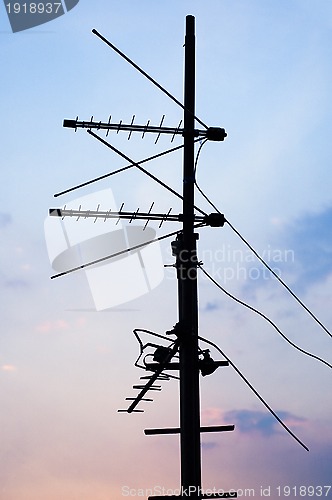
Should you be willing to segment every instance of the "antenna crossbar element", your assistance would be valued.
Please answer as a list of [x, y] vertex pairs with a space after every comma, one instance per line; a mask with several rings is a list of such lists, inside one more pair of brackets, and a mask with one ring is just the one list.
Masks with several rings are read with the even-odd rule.
[[[170, 377], [166, 374], [161, 373], [157, 378], [157, 380], [165, 381], [169, 381], [170, 379]], [[140, 377], [140, 380], [149, 380], [151, 377], [151, 375], [147, 376], [144, 376]]]
[[[178, 370], [180, 369], [180, 365], [179, 362], [172, 362], [164, 365], [164, 369], [167, 370]], [[159, 368], [160, 364], [161, 363], [154, 362], [156, 363], [145, 363], [145, 367], [147, 370], [154, 371]]]
[[[141, 401], [152, 402], [153, 402], [153, 399], [151, 398], [141, 398]], [[125, 400], [132, 401], [133, 401], [137, 398], [128, 397], [126, 398], [125, 399]]]
[[[77, 128], [93, 129], [110, 131], [114, 129], [117, 133], [121, 131], [130, 131], [129, 139], [132, 132], [140, 132], [143, 138], [146, 133], [165, 134], [170, 134], [174, 138], [175, 135], [186, 136], [186, 129], [178, 127], [170, 127], [154, 126], [146, 124], [147, 125], [136, 125], [132, 123], [128, 124], [124, 124], [121, 120], [119, 123], [113, 123], [97, 121], [80, 121], [77, 119], [65, 119], [62, 125], [66, 128], [74, 128], [76, 132]], [[216, 141], [223, 141], [227, 135], [225, 129], [217, 127], [210, 127], [205, 130], [194, 129], [194, 137]]]
[[[159, 386], [149, 385], [148, 391], [161, 391], [161, 386]], [[134, 385], [133, 387], [134, 389], [145, 390], [147, 384], [145, 385]]]
[[[142, 409], [136, 409], [134, 410], [133, 411], [133, 412], [138, 413], [142, 413], [145, 411]], [[127, 409], [119, 409], [116, 411], [121, 412], [126, 412], [126, 413], [128, 412]]]
[[[145, 429], [144, 432], [145, 435], [152, 435], [173, 434], [179, 434], [181, 430], [180, 428], [160, 428], [158, 429]], [[234, 425], [222, 425], [218, 426], [214, 426], [200, 427], [200, 431], [201, 433], [206, 432], [223, 432], [234, 431], [235, 427]]]

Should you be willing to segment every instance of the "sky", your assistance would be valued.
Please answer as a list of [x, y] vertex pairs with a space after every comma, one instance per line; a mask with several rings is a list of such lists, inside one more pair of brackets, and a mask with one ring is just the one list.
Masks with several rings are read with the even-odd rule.
[[[177, 285], [173, 267], [160, 268], [174, 263], [168, 238], [162, 241], [155, 252], [133, 257], [145, 260], [147, 294], [138, 287], [142, 267], [129, 268], [129, 260], [118, 259], [122, 277], [111, 275], [115, 268], [101, 267], [99, 278], [79, 271], [52, 280], [54, 260], [64, 249], [64, 227], [71, 239], [97, 238], [95, 247], [80, 246], [94, 255], [104, 233], [125, 228], [107, 220], [84, 226], [84, 220], [64, 222], [48, 218], [49, 207], [79, 206], [81, 198], [117, 212], [123, 202], [127, 211], [147, 211], [153, 202], [156, 213], [181, 212], [181, 201], [135, 168], [56, 198], [54, 194], [122, 167], [128, 163], [84, 131], [62, 128], [63, 119], [97, 120], [130, 123], [133, 115], [137, 124], [159, 125], [162, 115], [166, 127], [178, 126], [183, 110], [90, 32], [95, 28], [181, 101], [183, 94], [184, 32], [186, 14], [196, 18], [196, 115], [209, 126], [225, 127], [228, 135], [223, 143], [206, 142], [197, 162], [197, 183], [223, 214], [331, 332], [332, 328], [331, 159], [332, 7], [328, 0], [280, 0], [137, 1], [81, 0], [71, 11], [45, 24], [13, 33], [3, 3], [0, 7], [1, 80], [0, 286], [1, 292], [0, 379], [0, 500], [117, 500], [180, 488], [178, 436], [144, 436], [144, 428], [179, 426], [178, 382], [169, 380], [139, 414], [120, 413], [144, 373], [133, 365], [140, 351], [133, 332], [136, 327], [164, 335], [178, 320]], [[203, 488], [237, 490], [240, 497], [332, 496], [332, 441], [331, 368], [295, 349], [265, 320], [229, 297], [199, 272], [199, 336], [215, 342], [310, 451], [304, 450], [276, 421], [231, 366], [201, 379], [201, 425], [235, 424], [235, 432], [202, 435]], [[262, 312], [295, 344], [332, 364], [332, 338], [265, 269], [227, 224], [222, 228], [200, 228], [197, 253], [206, 271], [232, 295]], [[155, 145], [155, 136], [110, 132], [107, 140], [136, 162], [182, 143], [180, 137], [161, 136]], [[182, 155], [179, 151], [145, 164], [147, 169], [180, 193], [182, 188]], [[148, 224], [160, 236], [179, 229], [178, 223]], [[92, 282], [111, 306], [97, 308]], [[214, 211], [197, 191], [195, 204], [208, 213]], [[114, 240], [105, 240], [107, 253], [114, 251]], [[154, 336], [143, 334], [144, 342], [156, 342]], [[212, 357], [221, 360], [221, 355], [211, 347]]]

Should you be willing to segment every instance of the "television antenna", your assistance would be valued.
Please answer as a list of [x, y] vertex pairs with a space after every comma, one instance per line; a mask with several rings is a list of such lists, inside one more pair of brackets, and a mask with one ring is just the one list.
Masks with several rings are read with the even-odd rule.
[[[226, 219], [220, 212], [207, 214], [194, 204], [195, 174], [195, 145], [198, 141], [206, 140], [223, 142], [227, 135], [224, 128], [209, 127], [195, 115], [195, 17], [188, 15], [186, 19], [184, 85], [184, 105], [163, 87], [96, 30], [91, 31], [183, 109], [183, 128], [182, 121], [175, 127], [164, 127], [164, 114], [158, 125], [150, 125], [150, 120], [144, 125], [135, 124], [135, 114], [130, 123], [112, 123], [111, 115], [106, 122], [91, 120], [65, 119], [63, 125], [76, 131], [80, 128], [86, 129], [89, 134], [129, 162], [127, 166], [114, 172], [91, 180], [56, 194], [56, 197], [132, 167], [137, 168], [182, 200], [182, 214], [173, 214], [170, 208], [167, 213], [154, 213], [152, 204], [147, 212], [131, 212], [123, 211], [123, 203], [118, 211], [100, 211], [98, 207], [92, 210], [50, 208], [49, 215], [58, 217], [95, 218], [101, 218], [105, 221], [109, 218], [126, 219], [130, 223], [135, 220], [145, 220], [144, 230], [150, 221], [159, 221], [159, 227], [166, 222], [178, 222], [182, 224], [182, 229], [129, 249], [109, 255], [53, 276], [55, 278], [117, 256], [122, 253], [167, 237], [177, 236], [171, 245], [176, 268], [178, 287], [178, 320], [174, 327], [164, 335], [145, 330], [133, 330], [139, 343], [140, 355], [134, 365], [150, 373], [141, 377], [142, 382], [132, 387], [140, 392], [135, 396], [126, 398], [130, 402], [127, 408], [119, 411], [130, 413], [145, 411], [138, 406], [142, 402], [151, 402], [150, 392], [161, 391], [161, 385], [155, 385], [173, 379], [179, 379], [180, 391], [180, 427], [144, 430], [146, 435], [165, 434], [180, 434], [181, 491], [189, 493], [193, 500], [213, 498], [237, 498], [236, 491], [209, 494], [202, 491], [201, 464], [201, 447], [200, 436], [202, 432], [221, 432], [234, 430], [234, 425], [200, 426], [200, 397], [199, 376], [212, 374], [218, 367], [231, 365], [236, 368], [227, 357], [220, 361], [213, 360], [208, 349], [202, 350], [199, 344], [198, 324], [197, 270], [201, 265], [197, 257], [197, 246], [198, 234], [194, 230], [203, 226], [222, 227]], [[183, 144], [138, 162], [134, 161], [93, 131], [106, 131], [106, 139], [111, 131], [116, 133], [127, 132], [130, 140], [132, 133], [140, 133], [142, 137], [150, 133], [156, 134], [156, 144], [162, 134], [171, 135], [171, 143], [176, 136], [183, 136]], [[141, 164], [183, 148], [183, 195], [178, 193], [142, 167]], [[285, 428], [303, 447], [308, 449], [286, 426], [254, 390], [255, 393]], [[153, 335], [154, 342], [143, 343], [142, 334]], [[169, 500], [170, 496], [164, 497], [150, 497], [150, 500]], [[204, 129], [195, 128], [196, 122]], [[252, 389], [254, 388], [244, 379]]]

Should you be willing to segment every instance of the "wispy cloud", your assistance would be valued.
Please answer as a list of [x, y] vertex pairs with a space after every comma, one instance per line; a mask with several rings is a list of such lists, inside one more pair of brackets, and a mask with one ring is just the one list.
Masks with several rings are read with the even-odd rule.
[[27, 280], [16, 278], [12, 278], [14, 279], [7, 279], [4, 281], [4, 285], [6, 288], [15, 289], [24, 289], [28, 287], [29, 287], [29, 283]]
[[215, 448], [218, 447], [218, 443], [211, 441], [207, 442], [202, 442], [201, 446], [203, 450], [205, 450], [207, 451]]
[[[312, 285], [325, 281], [332, 273], [332, 243], [330, 231], [332, 224], [332, 205], [319, 213], [306, 213], [291, 223], [282, 225], [276, 227], [275, 238], [279, 245], [269, 245], [267, 249], [258, 252], [265, 261], [276, 273], [280, 277], [297, 292], [305, 291]], [[257, 260], [243, 264], [247, 270], [246, 280], [243, 289], [247, 294], [267, 285], [269, 281], [274, 281], [272, 274]]]
[[207, 425], [220, 424], [223, 420], [223, 412], [220, 408], [214, 407], [210, 407], [202, 410], [202, 423], [203, 425]]
[[[225, 422], [235, 424], [237, 429], [238, 430], [243, 433], [249, 433], [256, 432], [264, 436], [271, 436], [277, 434], [282, 431], [280, 425], [272, 415], [268, 413], [260, 411], [255, 411], [244, 409], [239, 410], [234, 410], [226, 412], [223, 417]], [[285, 423], [293, 427], [305, 424], [305, 419], [296, 416], [286, 411], [278, 411], [277, 414]]]
[[332, 223], [332, 207], [328, 207], [323, 212], [312, 214], [305, 214], [293, 224], [287, 227], [286, 240], [289, 246], [294, 249], [295, 263], [295, 267], [297, 274], [295, 283], [298, 288], [305, 289], [310, 285], [326, 279], [332, 271], [332, 244], [330, 230]]
[[212, 312], [217, 310], [221, 308], [220, 307], [217, 301], [209, 301], [202, 307], [203, 312]]
[[83, 328], [86, 324], [86, 320], [84, 317], [80, 316], [73, 321], [69, 322], [60, 318], [53, 320], [46, 320], [39, 323], [35, 326], [35, 331], [42, 333], [47, 333], [67, 330], [73, 328]]
[[59, 319], [58, 320], [52, 321], [44, 321], [40, 323], [36, 326], [36, 330], [39, 332], [44, 333], [48, 333], [54, 331], [61, 330], [65, 330], [69, 328], [69, 324], [65, 320]]
[[3, 366], [2, 364], [1, 370], [7, 372], [13, 372], [17, 370], [17, 367], [15, 365], [9, 364], [4, 364]]
[[5, 227], [9, 225], [12, 221], [12, 218], [10, 214], [2, 212], [0, 212], [0, 229]]

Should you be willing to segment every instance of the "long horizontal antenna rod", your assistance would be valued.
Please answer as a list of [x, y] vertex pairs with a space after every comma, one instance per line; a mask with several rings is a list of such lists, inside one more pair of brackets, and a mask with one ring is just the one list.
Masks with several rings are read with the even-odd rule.
[[[148, 132], [152, 133], [176, 135], [183, 135], [187, 132], [184, 128], [174, 127], [166, 127], [142, 125], [129, 124], [117, 123], [112, 123], [97, 121], [80, 121], [77, 119], [65, 119], [63, 122], [63, 127], [68, 128], [75, 128], [73, 129], [81, 128], [103, 130], [127, 131], [134, 132], [143, 132], [144, 134]], [[225, 129], [217, 127], [210, 127], [205, 130], [194, 129], [194, 137], [205, 138], [214, 141], [223, 141], [227, 135]]]
[[[157, 87], [164, 93], [172, 100], [184, 110], [192, 114], [182, 103], [171, 94], [147, 73], [134, 62], [114, 45], [103, 36], [95, 29], [93, 28], [92, 33], [99, 37], [99, 38], [117, 53], [123, 58], [137, 70]], [[193, 115], [197, 122], [199, 122], [204, 128], [208, 128], [205, 123], [194, 115]]]
[[[185, 129], [176, 127], [165, 127], [141, 125], [132, 124], [116, 123], [112, 123], [92, 121], [82, 121], [70, 119], [65, 119], [63, 122], [63, 127], [68, 128], [86, 128], [90, 129], [93, 128], [99, 130], [131, 131], [143, 132], [172, 134], [183, 135]], [[195, 137], [206, 137], [206, 131], [196, 130]]]
[[[221, 425], [217, 426], [202, 426], [200, 427], [200, 431], [201, 433], [205, 432], [209, 433], [216, 432], [223, 432], [234, 431], [235, 427], [234, 425]], [[144, 432], [145, 435], [153, 435], [174, 434], [179, 434], [180, 432], [180, 428], [160, 428], [158, 429], [145, 429]]]
[[[183, 222], [183, 214], [161, 214], [155, 213], [133, 212], [123, 212], [125, 211], [117, 212], [93, 210], [84, 210], [66, 209], [52, 208], [48, 210], [50, 216], [61, 217], [93, 218], [101, 218], [105, 220], [111, 218], [133, 220], [139, 219], [140, 220], [153, 220], [172, 221], [176, 221]], [[204, 223], [206, 218], [203, 216], [195, 216], [195, 222]]]

